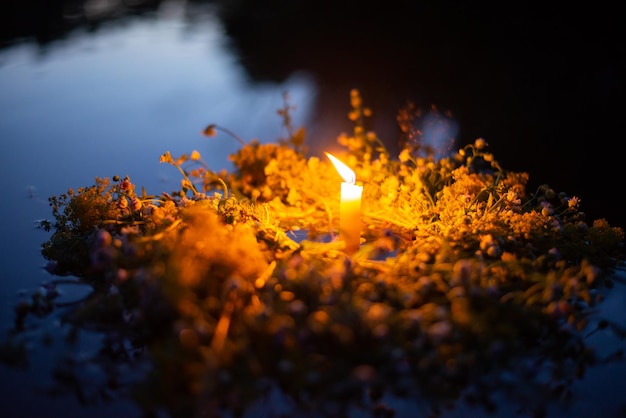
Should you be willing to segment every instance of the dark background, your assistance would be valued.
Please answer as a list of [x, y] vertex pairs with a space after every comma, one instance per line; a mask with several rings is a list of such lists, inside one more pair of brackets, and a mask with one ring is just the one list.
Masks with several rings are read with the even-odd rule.
[[[358, 88], [375, 115], [373, 128], [393, 149], [397, 136], [394, 119], [397, 111], [408, 99], [425, 109], [433, 105], [452, 114], [459, 127], [458, 146], [483, 137], [505, 169], [530, 172], [530, 188], [545, 183], [582, 199], [582, 207], [592, 219], [604, 217], [613, 225], [626, 226], [626, 217], [621, 206], [623, 189], [622, 122], [624, 111], [624, 17], [615, 1], [611, 5], [595, 3], [581, 6], [531, 5], [508, 3], [497, 5], [473, 2], [436, 2], [391, 0], [382, 2], [311, 0], [225, 0], [215, 2], [231, 42], [252, 81], [282, 81], [298, 70], [311, 74], [319, 87], [314, 119], [308, 136], [312, 150], [334, 141], [339, 131], [351, 129], [346, 117], [350, 89]], [[96, 31], [100, 22], [151, 13], [162, 1], [126, 1], [97, 16], [87, 16], [84, 1], [4, 1], [0, 7], [0, 45], [5, 46], [24, 40], [35, 40], [42, 48], [79, 27]]]
[[[626, 226], [623, 192], [622, 124], [624, 109], [624, 18], [617, 5], [584, 4], [584, 8], [547, 6], [466, 4], [390, 0], [385, 2], [329, 1], [213, 0], [187, 3], [211, 3], [219, 9], [230, 50], [234, 52], [251, 81], [240, 92], [270, 82], [282, 82], [298, 71], [311, 75], [317, 87], [313, 119], [307, 127], [309, 145], [316, 153], [334, 143], [339, 132], [352, 129], [347, 117], [350, 89], [357, 88], [374, 111], [374, 129], [392, 148], [396, 142], [395, 114], [408, 99], [425, 108], [435, 105], [442, 111], [449, 111], [459, 126], [458, 146], [483, 136], [504, 168], [529, 172], [531, 185], [544, 183], [582, 198], [582, 206], [591, 219], [605, 217], [614, 225]], [[96, 175], [113, 175], [107, 157], [96, 153], [104, 147], [114, 148], [115, 165], [137, 164], [139, 152], [151, 161], [175, 141], [181, 140], [208, 153], [211, 148], [198, 132], [206, 121], [174, 124], [189, 128], [191, 132], [166, 131], [157, 142], [153, 132], [124, 126], [132, 121], [150, 123], [154, 114], [166, 120], [180, 119], [185, 109], [205, 106], [213, 97], [200, 88], [207, 98], [181, 107], [175, 100], [159, 112], [133, 112], [133, 106], [146, 106], [151, 97], [163, 100], [164, 91], [152, 92], [149, 82], [128, 90], [141, 98], [119, 112], [102, 111], [101, 123], [129, 129], [123, 139], [108, 144], [94, 115], [99, 112], [76, 106], [101, 97], [112, 101], [126, 99], [125, 94], [101, 95], [102, 85], [94, 86], [90, 100], [75, 100], [72, 106], [61, 106], [51, 94], [73, 87], [69, 81], [40, 96], [51, 101], [26, 117], [19, 115], [18, 123], [39, 124], [50, 131], [30, 130], [25, 144], [32, 144], [39, 159], [19, 159], [15, 138], [1, 138], [4, 161], [16, 161], [26, 168], [17, 172], [3, 166], [5, 200], [0, 289], [6, 311], [0, 311], [0, 323], [12, 315], [21, 287], [28, 294], [50, 276], [38, 267], [44, 264], [39, 249], [46, 236], [33, 228], [33, 219], [51, 216], [44, 198], [64, 190], [66, 182], [73, 187], [85, 185], [75, 174], [84, 169], [88, 182]], [[2, 51], [23, 42], [38, 55], [56, 57], [54, 45], [72, 44], [75, 39], [105, 33], [107, 25], [153, 18], [165, 1], [0, 0], [0, 67], [20, 68], [2, 60]], [[33, 384], [45, 383], [55, 359], [53, 347], [33, 347], [32, 364], [27, 375], [0, 366], [0, 409], [6, 417], [88, 415], [92, 417], [134, 416], [135, 406], [120, 398], [115, 403], [79, 410], [72, 398], [47, 399], [32, 393]], [[571, 412], [575, 417], [624, 416], [620, 386], [614, 384], [626, 375], [623, 362], [590, 369], [574, 391], [582, 398]], [[618, 285], [599, 308], [601, 314], [623, 325], [626, 294]], [[589, 343], [604, 350], [621, 349], [624, 343], [608, 330], [591, 335]], [[236, 132], [257, 125], [247, 112], [240, 112], [226, 126]], [[59, 122], [35, 119], [48, 117], [42, 109], [54, 107], [77, 113]], [[193, 8], [186, 8], [185, 25], [191, 28], [210, 24]], [[146, 79], [151, 77], [150, 71], [173, 74], [155, 66], [146, 52]], [[80, 66], [101, 73], [115, 72], [115, 62], [103, 62], [103, 68]], [[22, 185], [32, 183], [41, 202], [26, 196]], [[28, 169], [47, 182], [21, 178]], [[97, 158], [106, 172], [98, 172], [88, 166]], [[152, 170], [139, 164], [131, 168], [149, 176]], [[68, 125], [77, 132], [70, 138], [61, 138]], [[51, 160], [44, 168], [37, 165], [43, 155]], [[445, 416], [465, 416], [462, 409]], [[210, 109], [206, 111], [208, 122], [218, 122], [212, 118]], [[160, 119], [156, 129], [168, 128]], [[71, 146], [73, 141], [84, 141], [80, 146]], [[8, 103], [1, 109], [12, 113]], [[157, 39], [151, 52], [160, 48]], [[73, 169], [64, 175], [65, 165]]]

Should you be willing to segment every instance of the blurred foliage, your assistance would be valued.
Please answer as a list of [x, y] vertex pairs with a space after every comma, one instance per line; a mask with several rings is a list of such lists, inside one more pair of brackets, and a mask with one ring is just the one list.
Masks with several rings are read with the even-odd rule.
[[[336, 156], [353, 168], [363, 188], [362, 246], [356, 254], [346, 254], [337, 236], [341, 179], [328, 160], [306, 155], [305, 130], [291, 127], [289, 99], [279, 111], [287, 136], [274, 143], [247, 142], [214, 123], [203, 131], [209, 138], [225, 132], [243, 145], [231, 158], [235, 171], [214, 173], [197, 151], [176, 158], [166, 151], [160, 161], [174, 166], [182, 176], [180, 189], [158, 195], [138, 194], [130, 178], [96, 179], [95, 185], [49, 198], [54, 220], [41, 222], [53, 234], [41, 249], [52, 275], [71, 275], [94, 290], [80, 303], [64, 308], [55, 305], [55, 282], [18, 306], [12, 343], [1, 346], [5, 362], [26, 363], [20, 341], [30, 317], [63, 309], [63, 321], [73, 334], [92, 329], [105, 335], [95, 363], [107, 370], [106, 391], [119, 390], [123, 381], [147, 416], [198, 417], [243, 416], [249, 409], [265, 405], [269, 416], [349, 416], [350, 408], [365, 409], [377, 418], [394, 416], [388, 397], [410, 398], [432, 415], [460, 400], [493, 411], [495, 394], [504, 394], [527, 415], [541, 416], [549, 402], [568, 399], [571, 383], [601, 359], [583, 337], [598, 325], [589, 319], [622, 262], [624, 232], [602, 220], [586, 221], [581, 199], [543, 185], [531, 193], [526, 188], [529, 175], [502, 169], [482, 138], [440, 159], [422, 140], [413, 120], [417, 110], [410, 104], [398, 114], [403, 137], [400, 155], [391, 156], [375, 133], [365, 129], [371, 111], [364, 106], [358, 90], [349, 92], [354, 132], [338, 135], [344, 151]], [[129, 364], [147, 363], [148, 373], [135, 379], [124, 378]], [[64, 367], [64, 381], [77, 382], [76, 369]]]

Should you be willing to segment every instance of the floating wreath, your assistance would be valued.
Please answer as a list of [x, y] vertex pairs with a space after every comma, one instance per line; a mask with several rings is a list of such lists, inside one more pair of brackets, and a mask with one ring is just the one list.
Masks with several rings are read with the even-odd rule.
[[[410, 104], [398, 114], [403, 137], [399, 156], [392, 157], [375, 134], [365, 129], [365, 120], [370, 114], [356, 89], [350, 93], [354, 131], [338, 138], [344, 151], [337, 156], [352, 169], [363, 186], [361, 244], [357, 252], [348, 254], [338, 236], [340, 177], [327, 159], [306, 155], [303, 130], [291, 129], [288, 101], [280, 112], [288, 135], [275, 143], [245, 142], [226, 129], [210, 124], [204, 135], [231, 134], [243, 145], [231, 158], [234, 171], [212, 172], [197, 151], [176, 158], [167, 151], [160, 160], [177, 168], [182, 176], [180, 189], [155, 195], [137, 191], [130, 178], [96, 179], [94, 185], [49, 198], [54, 220], [41, 223], [52, 234], [41, 250], [53, 275], [70, 275], [93, 289], [84, 301], [64, 309], [63, 321], [75, 332], [92, 329], [105, 335], [96, 363], [106, 360], [107, 390], [120, 390], [128, 364], [143, 362], [149, 371], [130, 383], [133, 399], [151, 416], [165, 410], [172, 417], [240, 416], [278, 395], [280, 402], [267, 405], [267, 416], [349, 416], [350, 408], [366, 408], [374, 416], [394, 416], [389, 397], [413, 399], [432, 413], [461, 399], [491, 410], [495, 393], [504, 394], [529, 414], [541, 414], [550, 401], [566, 398], [572, 381], [600, 359], [583, 338], [590, 328], [609, 325], [607, 321], [590, 321], [592, 311], [622, 260], [623, 231], [602, 219], [589, 222], [580, 208], [581, 200], [543, 184], [532, 192], [527, 191], [528, 174], [502, 169], [482, 138], [441, 159], [422, 140], [415, 121], [419, 113]], [[32, 313], [43, 315], [57, 309], [53, 281], [48, 292], [40, 292], [17, 307], [16, 331], [22, 329]]]

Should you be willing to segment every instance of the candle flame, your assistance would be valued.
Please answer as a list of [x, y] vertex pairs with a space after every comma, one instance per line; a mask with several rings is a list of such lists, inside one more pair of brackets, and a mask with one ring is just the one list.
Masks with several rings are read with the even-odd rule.
[[351, 169], [345, 164], [331, 154], [327, 152], [325, 154], [331, 161], [340, 175], [344, 180], [346, 182], [351, 184], [355, 184], [356, 180], [356, 176], [353, 170]]

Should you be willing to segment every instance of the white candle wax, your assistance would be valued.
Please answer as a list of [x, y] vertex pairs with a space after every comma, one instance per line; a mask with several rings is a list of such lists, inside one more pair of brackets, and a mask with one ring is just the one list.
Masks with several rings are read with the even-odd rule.
[[348, 253], [353, 253], [357, 251], [360, 245], [361, 223], [361, 204], [362, 186], [346, 182], [342, 182], [341, 187], [340, 214], [340, 239], [344, 241], [346, 246], [344, 250]]
[[328, 153], [326, 154], [344, 180], [341, 185], [340, 210], [340, 226], [339, 231], [341, 240], [345, 242], [345, 251], [348, 253], [353, 253], [357, 251], [360, 245], [361, 223], [361, 199], [363, 187], [355, 184], [356, 180], [354, 172], [347, 166], [335, 157]]

